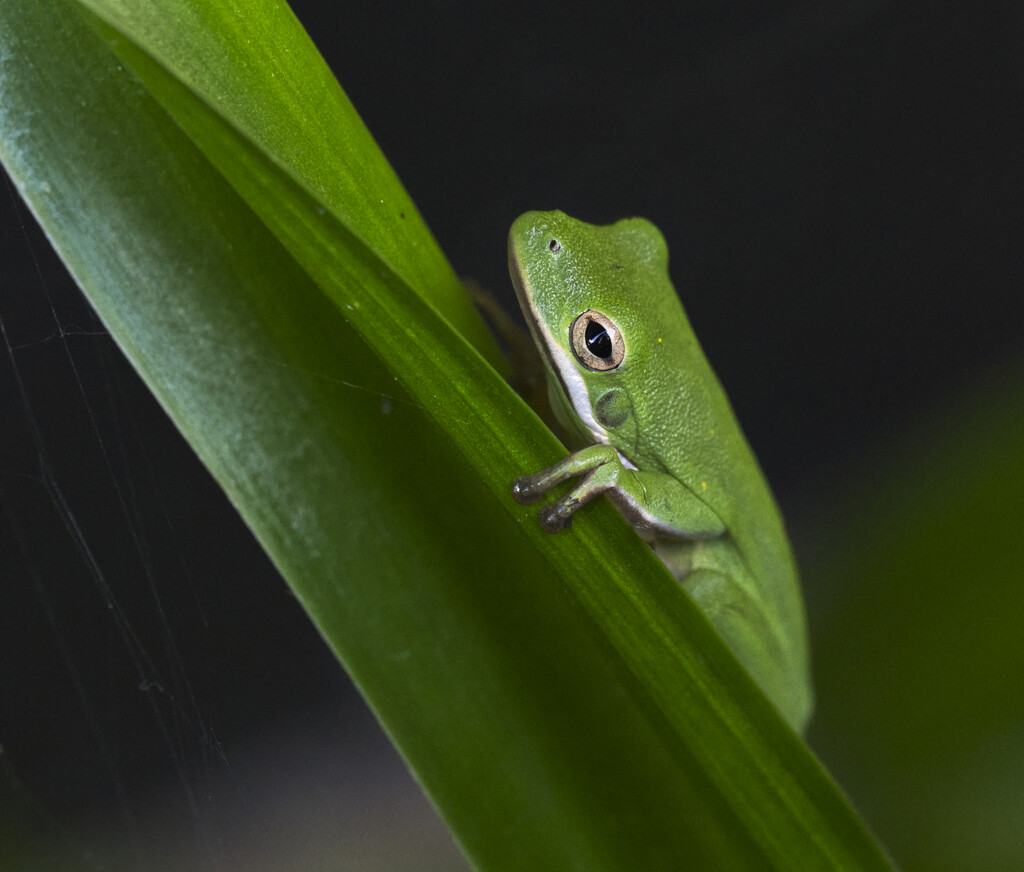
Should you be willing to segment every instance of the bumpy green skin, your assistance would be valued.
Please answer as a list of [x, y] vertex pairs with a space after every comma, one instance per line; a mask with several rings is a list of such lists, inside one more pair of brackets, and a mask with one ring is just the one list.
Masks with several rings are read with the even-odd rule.
[[[554, 486], [573, 477], [579, 479], [568, 495], [540, 511], [541, 524], [553, 532], [567, 526], [577, 508], [598, 495], [607, 495], [672, 570], [790, 724], [802, 732], [813, 708], [803, 605], [795, 565], [775, 501], [737, 423], [726, 396], [700, 347], [669, 278], [667, 245], [657, 227], [644, 219], [627, 219], [606, 227], [591, 226], [558, 212], [529, 212], [515, 221], [509, 234], [509, 268], [527, 323], [548, 364], [552, 400], [560, 417], [589, 445], [552, 467], [516, 481], [513, 494], [522, 502], [538, 501]], [[570, 330], [576, 318], [590, 309], [603, 314], [618, 327], [625, 349], [620, 364], [606, 371], [592, 371], [574, 354]]]

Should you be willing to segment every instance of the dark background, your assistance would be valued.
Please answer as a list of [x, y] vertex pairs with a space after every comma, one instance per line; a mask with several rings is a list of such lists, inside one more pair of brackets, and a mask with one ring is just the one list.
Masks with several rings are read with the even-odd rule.
[[[640, 214], [658, 223], [670, 244], [675, 284], [787, 515], [796, 541], [850, 465], [892, 439], [947, 396], [1019, 358], [1024, 350], [1021, 308], [1024, 233], [1024, 15], [1019, 4], [935, 2], [679, 3], [663, 7], [503, 4], [357, 4], [294, 0], [295, 9], [456, 267], [513, 304], [503, 260], [506, 228], [522, 210], [558, 208], [594, 223]], [[335, 825], [362, 842], [369, 868], [428, 868], [430, 852], [451, 863], [447, 839], [347, 680], [236, 514], [121, 357], [8, 184], [0, 199], [0, 310], [8, 351], [0, 359], [0, 741], [8, 786], [20, 782], [66, 827], [99, 826], [127, 851], [180, 837], [203, 869], [271, 824], [288, 782], [309, 806], [331, 804]]]

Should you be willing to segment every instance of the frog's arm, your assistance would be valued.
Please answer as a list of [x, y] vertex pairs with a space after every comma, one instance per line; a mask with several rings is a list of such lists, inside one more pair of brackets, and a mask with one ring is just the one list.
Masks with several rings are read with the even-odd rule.
[[655, 536], [685, 537], [690, 540], [718, 536], [726, 528], [720, 517], [677, 479], [661, 473], [642, 471], [626, 467], [616, 449], [607, 444], [595, 444], [571, 454], [556, 464], [535, 474], [517, 478], [513, 484], [513, 495], [521, 504], [535, 503], [553, 487], [569, 478], [581, 476], [579, 483], [559, 500], [542, 508], [539, 513], [540, 525], [550, 533], [568, 527], [576, 510], [602, 493], [607, 495], [623, 515], [638, 531]]

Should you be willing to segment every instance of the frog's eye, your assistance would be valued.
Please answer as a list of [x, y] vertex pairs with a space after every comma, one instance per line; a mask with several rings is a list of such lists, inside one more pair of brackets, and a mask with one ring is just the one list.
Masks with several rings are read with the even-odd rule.
[[570, 337], [573, 353], [584, 366], [593, 371], [607, 371], [618, 367], [623, 361], [625, 354], [625, 345], [621, 332], [612, 320], [600, 312], [588, 309], [574, 320], [570, 328]]

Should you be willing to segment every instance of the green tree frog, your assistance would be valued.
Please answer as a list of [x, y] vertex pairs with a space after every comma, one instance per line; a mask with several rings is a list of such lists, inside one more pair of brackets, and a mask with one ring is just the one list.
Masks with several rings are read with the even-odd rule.
[[669, 278], [667, 244], [657, 227], [642, 218], [625, 219], [609, 226], [593, 226], [558, 212], [530, 212], [517, 219], [508, 234], [509, 270], [525, 318], [546, 365], [551, 403], [557, 419], [587, 445], [551, 467], [515, 480], [512, 494], [521, 503], [536, 503], [558, 484], [577, 478], [567, 494], [539, 510], [540, 524], [551, 533], [566, 528], [584, 503], [605, 494], [672, 571], [786, 719], [798, 732], [803, 730], [813, 708], [804, 613], [797, 572], [776, 504], [719, 382], [704, 355]]

